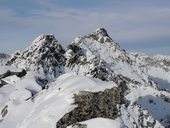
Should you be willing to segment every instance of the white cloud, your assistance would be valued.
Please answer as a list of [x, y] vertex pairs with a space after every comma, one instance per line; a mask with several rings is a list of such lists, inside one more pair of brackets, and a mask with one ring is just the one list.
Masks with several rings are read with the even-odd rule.
[[[166, 36], [170, 35], [170, 9], [166, 8], [147, 8], [143, 9], [139, 8], [140, 9], [136, 9], [130, 10], [126, 12], [94, 12], [86, 10], [74, 9], [62, 9], [47, 11], [38, 11], [35, 13], [43, 17], [49, 18], [51, 20], [48, 20], [49, 24], [53, 25], [57, 28], [63, 29], [63, 30], [67, 31], [67, 35], [71, 34], [73, 30], [79, 33], [91, 31], [91, 30], [101, 26], [108, 28], [112, 36], [122, 40], [133, 40], [150, 39], [155, 37], [159, 37]], [[71, 29], [70, 30], [69, 32], [67, 28]]]
[[[129, 41], [134, 41], [138, 42], [140, 40], [145, 40], [149, 39], [162, 37], [170, 35], [170, 8], [137, 8], [126, 11], [117, 12], [111, 11], [104, 11], [106, 12], [99, 11], [95, 11], [80, 9], [64, 8], [66, 9], [37, 10], [32, 10], [31, 15], [23, 17], [20, 16], [12, 10], [0, 10], [0, 23], [6, 24], [6, 27], [11, 27], [28, 29], [32, 29], [32, 31], [38, 31], [39, 29], [44, 30], [41, 32], [51, 32], [55, 34], [61, 40], [69, 41], [77, 35], [82, 35], [90, 32], [95, 31], [96, 28], [102, 26], [107, 28], [112, 38], [117, 40], [131, 42]], [[48, 0], [44, 0], [44, 2], [48, 2]]]

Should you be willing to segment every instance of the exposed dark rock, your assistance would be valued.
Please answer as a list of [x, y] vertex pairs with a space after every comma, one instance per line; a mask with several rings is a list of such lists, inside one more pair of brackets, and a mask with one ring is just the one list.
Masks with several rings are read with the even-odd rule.
[[8, 83], [2, 80], [0, 80], [0, 88], [7, 84], [8, 84]]
[[46, 86], [48, 82], [48, 81], [49, 80], [38, 77], [36, 80], [36, 81], [42, 88], [43, 89], [47, 88], [47, 86]]
[[1, 79], [5, 78], [9, 76], [16, 75], [16, 76], [21, 78], [22, 77], [26, 75], [26, 72], [24, 68], [21, 72], [15, 72], [8, 70], [3, 74], [0, 75], [0, 79]]
[[8, 105], [7, 105], [2, 109], [1, 113], [2, 117], [5, 117], [7, 115], [8, 111], [7, 107], [8, 109]]
[[5, 73], [0, 75], [0, 79], [2, 79], [12, 75], [11, 71], [9, 70], [8, 69]]
[[75, 123], [77, 124], [73, 124], [72, 127], [73, 128], [87, 128], [87, 125], [85, 124]]
[[101, 35], [105, 37], [105, 36], [109, 36], [106, 30], [107, 29], [102, 28], [98, 28], [96, 31], [96, 33]]
[[70, 44], [69, 46], [68, 44], [68, 49], [71, 49], [74, 53], [78, 53], [76, 52], [80, 51], [81, 48], [75, 44]]
[[84, 53], [83, 53], [81, 48], [77, 45], [73, 43], [69, 45], [68, 44], [67, 50], [71, 51], [70, 54], [71, 56], [68, 58], [67, 59], [65, 65], [66, 66], [70, 68], [75, 66], [76, 65], [83, 64], [84, 63], [81, 59], [84, 55]]
[[20, 78], [26, 75], [26, 73], [27, 73], [25, 69], [24, 69], [20, 72], [11, 72], [18, 77], [20, 77]]
[[16, 76], [21, 78], [22, 77], [26, 75], [26, 72], [24, 68], [21, 72], [15, 72], [8, 70], [3, 74], [0, 75], [0, 84], [0, 88], [7, 84], [8, 84], [8, 83], [2, 80], [1, 79], [5, 78], [9, 76], [16, 75]]
[[14, 63], [17, 58], [18, 58], [21, 53], [20, 52], [16, 52], [13, 56], [13, 57], [9, 59], [6, 63], [7, 66], [9, 66]]
[[93, 92], [89, 92], [83, 91], [78, 93], [80, 94], [75, 94], [74, 97], [75, 101], [74, 104], [78, 106], [73, 110], [70, 112], [66, 114], [57, 122], [56, 127], [59, 128], [65, 128], [70, 125], [75, 124], [75, 123], [99, 117], [113, 119], [117, 118], [119, 116], [118, 113], [117, 105], [122, 104], [127, 104], [127, 101], [125, 100], [121, 90], [122, 89], [114, 87], [116, 88], [109, 89], [103, 90], [105, 91]]
[[166, 102], [170, 103], [170, 97], [166, 96], [162, 94], [161, 93], [161, 98]]

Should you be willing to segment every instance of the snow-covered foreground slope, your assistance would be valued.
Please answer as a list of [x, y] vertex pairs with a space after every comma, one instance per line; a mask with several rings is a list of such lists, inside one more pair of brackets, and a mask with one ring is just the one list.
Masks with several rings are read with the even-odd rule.
[[[39, 92], [35, 96], [31, 98], [31, 93], [27, 88], [17, 89], [17, 84], [21, 83], [18, 79], [15, 84], [10, 84], [1, 88], [1, 100], [5, 100], [1, 105], [9, 106], [7, 108], [8, 113], [1, 119], [0, 128], [9, 128], [13, 127], [20, 128], [35, 128], [39, 127], [44, 128], [56, 128], [56, 122], [61, 118], [67, 113], [72, 110], [77, 106], [71, 104], [74, 102], [73, 98], [73, 94], [77, 93], [80, 91], [85, 91], [96, 92], [105, 90], [107, 88], [112, 88], [118, 86], [113, 82], [104, 82], [100, 80], [77, 75], [72, 73], [68, 73], [61, 76], [54, 82], [53, 82], [49, 88]], [[105, 126], [106, 128], [110, 128], [114, 126], [119, 127], [123, 127], [127, 126], [130, 127], [134, 127], [136, 122], [136, 126], [143, 126], [140, 124], [147, 125], [147, 121], [153, 123], [154, 123], [154, 119], [150, 116], [146, 110], [143, 110], [138, 106], [131, 105], [127, 108], [123, 105], [119, 107], [120, 116], [114, 120], [101, 118], [92, 119], [81, 123], [86, 124], [88, 128], [97, 127], [101, 127]], [[142, 95], [149, 95], [151, 91], [153, 92], [154, 90], [148, 90]], [[155, 127], [162, 126], [157, 122], [155, 122]], [[30, 83], [30, 84], [34, 84], [30, 82], [26, 81], [22, 85]], [[133, 92], [128, 95], [134, 95], [139, 96]], [[145, 122], [140, 122], [140, 116], [143, 116], [141, 121]], [[100, 123], [96, 125], [97, 122], [101, 122]], [[148, 116], [147, 118], [143, 115]], [[5, 106], [1, 106], [1, 108], [3, 107]], [[142, 91], [144, 90], [139, 90]]]
[[64, 50], [53, 35], [42, 35], [35, 39], [31, 45], [25, 51], [16, 53], [7, 61], [6, 65], [2, 64], [0, 68], [0, 128], [85, 128], [155, 128], [170, 127], [170, 85], [169, 87], [170, 78], [169, 74], [170, 70], [170, 58], [161, 56], [151, 57], [139, 54], [129, 54], [110, 38], [107, 32], [104, 28], [99, 28], [93, 33], [77, 38]]
[[[5, 95], [1, 96], [3, 100], [3, 96], [8, 97], [6, 101], [6, 105], [8, 105], [8, 113], [5, 117], [1, 119], [1, 123], [0, 127], [4, 128], [9, 128], [13, 127], [20, 128], [34, 128], [38, 127], [45, 128], [49, 128], [55, 127], [57, 120], [58, 120], [66, 113], [75, 107], [75, 106], [71, 105], [73, 102], [73, 93], [76, 93], [81, 90], [96, 91], [103, 90], [106, 88], [110, 88], [117, 85], [111, 82], [107, 83], [97, 80], [93, 80], [89, 78], [73, 75], [75, 74], [65, 74], [57, 79], [50, 87], [48, 90], [44, 90], [39, 93], [29, 100], [25, 101], [25, 99], [27, 99], [31, 97], [31, 93], [27, 90], [26, 89], [22, 89], [16, 90], [16, 85], [21, 82], [18, 82], [14, 85], [8, 85], [7, 87], [3, 87], [3, 92], [9, 91]], [[21, 83], [24, 85], [29, 83], [26, 80], [25, 83]]]

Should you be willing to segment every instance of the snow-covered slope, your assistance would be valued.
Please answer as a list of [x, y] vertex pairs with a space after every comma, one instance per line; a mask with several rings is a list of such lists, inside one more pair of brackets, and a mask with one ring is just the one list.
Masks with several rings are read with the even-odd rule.
[[[154, 90], [154, 96], [153, 94], [146, 96], [146, 100], [142, 99], [140, 101], [143, 105], [143, 107], [150, 111], [155, 119], [158, 119], [162, 124], [168, 128], [169, 127], [170, 127], [169, 108], [170, 108], [169, 103], [170, 105], [170, 74], [170, 57], [168, 56], [157, 55], [155, 56], [148, 56], [144, 54], [138, 53], [131, 53], [130, 52], [129, 57], [134, 60], [134, 65], [138, 66], [143, 72], [143, 70], [147, 73], [150, 83], [154, 83], [157, 91], [155, 92]], [[149, 104], [143, 103], [147, 100], [149, 100], [151, 104]], [[159, 111], [154, 111], [157, 110]], [[160, 95], [157, 95], [158, 94]]]
[[[102, 91], [106, 89], [110, 89], [118, 86], [113, 82], [104, 82], [97, 79], [93, 79], [88, 77], [81, 76], [77, 76], [76, 74], [69, 73], [61, 76], [54, 82], [52, 83], [48, 90], [43, 90], [33, 97], [31, 97], [31, 93], [25, 89], [20, 89], [16, 90], [19, 86], [16, 85], [21, 82], [19, 80], [14, 84], [10, 84], [2, 89], [1, 90], [1, 94], [7, 93], [1, 97], [6, 97], [5, 107], [6, 105], [7, 114], [1, 118], [0, 128], [9, 128], [13, 127], [20, 128], [34, 128], [38, 127], [45, 128], [56, 128], [56, 122], [60, 120], [60, 118], [70, 111], [77, 107], [76, 105], [72, 105], [74, 101], [72, 96], [80, 91], [86, 91], [95, 92]], [[107, 124], [107, 128], [111, 128], [112, 126], [123, 127], [132, 127], [139, 126], [141, 127], [147, 125], [147, 121], [151, 123], [156, 127], [161, 125], [157, 121], [155, 122], [153, 118], [148, 114], [147, 110], [142, 109], [140, 106], [134, 105], [130, 105], [128, 108], [123, 105], [117, 108], [119, 108], [120, 117], [118, 117], [114, 120], [101, 118], [97, 118], [92, 120], [84, 120], [87, 122], [81, 122], [88, 125], [86, 126], [89, 128], [95, 125], [95, 122], [101, 121]], [[21, 84], [27, 84], [27, 80]], [[98, 127], [101, 127], [98, 123]]]
[[[169, 72], [170, 70], [169, 57], [162, 57], [158, 56], [154, 57], [138, 54], [129, 54], [115, 42], [111, 38], [104, 28], [98, 28], [95, 32], [81, 37], [77, 37], [65, 50], [55, 38], [54, 35], [42, 35], [35, 39], [31, 45], [25, 51], [16, 53], [7, 61], [6, 65], [2, 65], [0, 68], [0, 82], [5, 82], [0, 84], [0, 128], [64, 128], [121, 128], [157, 128], [170, 127], [170, 111]], [[16, 75], [17, 73], [21, 74], [22, 69], [27, 70], [21, 75]]]
[[148, 56], [144, 54], [136, 53], [131, 53], [131, 55], [129, 56], [133, 57], [136, 62], [135, 62], [139, 67], [140, 68], [144, 68], [149, 76], [151, 80], [155, 81], [157, 84], [159, 89], [167, 90], [167, 91], [169, 90], [170, 92], [170, 57], [168, 56], [157, 55], [155, 56]]
[[79, 74], [84, 74], [82, 75], [90, 74], [94, 77], [99, 78], [105, 80], [109, 80], [114, 78], [115, 76], [120, 75], [127, 76], [134, 81], [143, 82], [143, 80], [147, 81], [147, 79], [145, 75], [136, 68], [133, 67], [132, 62], [133, 62], [126, 54], [125, 50], [121, 48], [118, 44], [111, 39], [107, 32], [104, 28], [99, 28], [93, 33], [82, 37], [78, 37], [70, 44], [66, 50], [66, 59], [67, 57], [66, 65]]

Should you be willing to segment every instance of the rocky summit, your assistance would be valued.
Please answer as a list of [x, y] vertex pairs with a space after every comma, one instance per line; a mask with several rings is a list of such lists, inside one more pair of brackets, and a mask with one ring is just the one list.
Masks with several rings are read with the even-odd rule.
[[43, 34], [36, 38], [27, 49], [21, 52], [17, 52], [10, 56], [6, 56], [5, 54], [0, 54], [1, 65], [0, 70], [0, 128], [114, 128], [170, 128], [170, 57], [166, 56], [150, 56], [140, 53], [128, 53], [115, 42], [104, 28], [98, 28], [95, 32], [79, 37], [77, 37], [65, 48], [59, 43], [53, 34]]
[[20, 53], [20, 52], [15, 53], [12, 58], [8, 61], [6, 65], [15, 65], [16, 67], [23, 68], [27, 70], [30, 70], [42, 72], [46, 75], [50, 75], [54, 77], [56, 77], [63, 73], [63, 65], [65, 60], [64, 55], [65, 51], [64, 50], [57, 40], [55, 39], [54, 35], [50, 34], [48, 35], [41, 35], [35, 39], [32, 43], [30, 47], [29, 47], [24, 51]]

